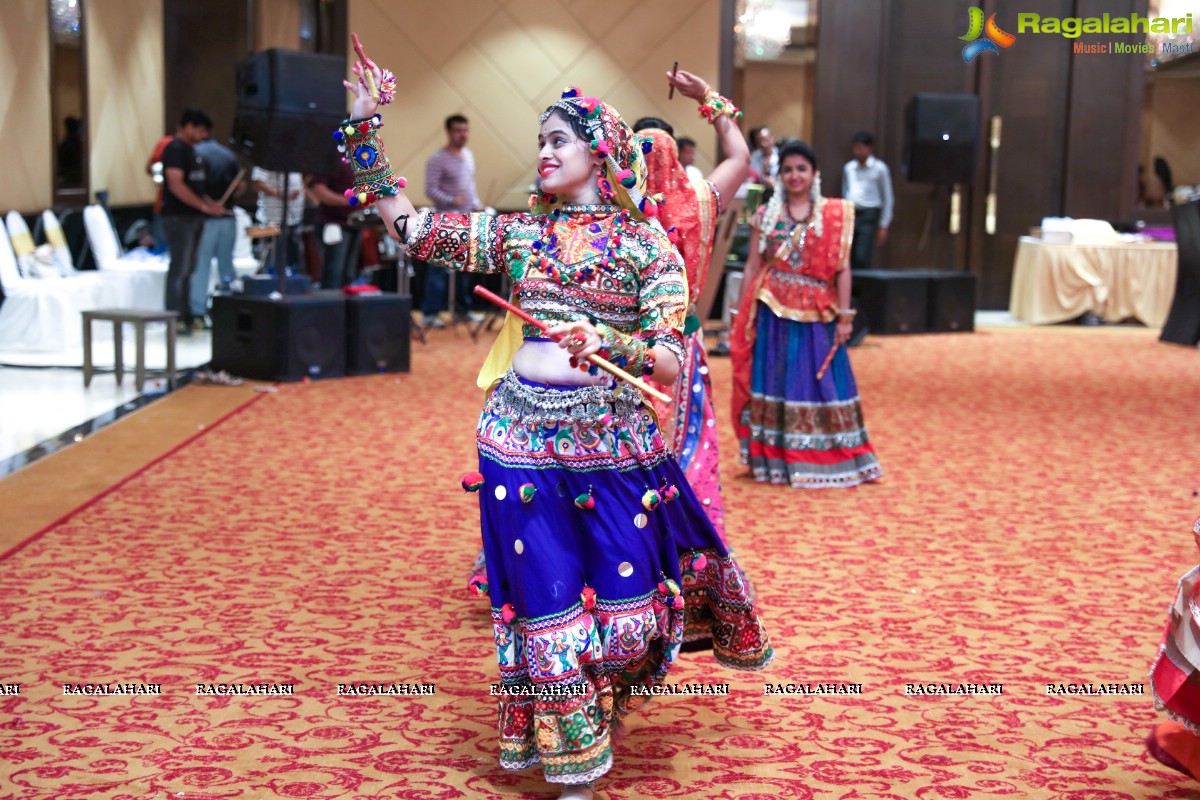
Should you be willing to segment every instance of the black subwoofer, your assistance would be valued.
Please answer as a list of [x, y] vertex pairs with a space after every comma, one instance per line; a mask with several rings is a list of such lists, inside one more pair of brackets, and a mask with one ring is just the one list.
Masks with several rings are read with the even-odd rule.
[[928, 293], [929, 278], [925, 272], [896, 270], [861, 270], [853, 272], [852, 282], [858, 313], [863, 319], [859, 323], [866, 326], [871, 334], [905, 334], [926, 332], [928, 322]]
[[929, 332], [973, 332], [974, 328], [976, 289], [977, 280], [975, 274], [962, 272], [929, 271], [928, 308], [929, 315], [928, 328]]
[[213, 298], [212, 310], [213, 330], [213, 351], [212, 368], [248, 378], [283, 382], [344, 376], [345, 370], [346, 303], [341, 294], [330, 293], [322, 295], [286, 295], [277, 300], [243, 296], [218, 296]]
[[412, 311], [412, 300], [410, 295], [382, 294], [349, 296], [346, 301], [346, 371], [349, 376], [383, 372], [408, 372], [410, 368], [410, 342]]

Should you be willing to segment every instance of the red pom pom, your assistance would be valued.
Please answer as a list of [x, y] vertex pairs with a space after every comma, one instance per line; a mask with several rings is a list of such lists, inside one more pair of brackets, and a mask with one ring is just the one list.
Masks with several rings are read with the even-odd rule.
[[501, 613], [501, 619], [506, 624], [511, 624], [516, 617], [516, 613], [511, 603], [507, 603], [502, 606]]
[[581, 597], [584, 609], [589, 611], [595, 607], [595, 590], [590, 587], [585, 586], [581, 593]]
[[369, 133], [371, 129], [369, 121], [365, 122], [361, 122], [358, 128], [361, 133]]
[[461, 479], [461, 484], [464, 490], [468, 492], [478, 492], [480, 488], [484, 485], [484, 477], [481, 473], [475, 472], [464, 473]]
[[701, 553], [694, 558], [692, 562], [692, 567], [694, 571], [702, 571], [707, 565], [707, 559], [705, 555]]
[[681, 610], [685, 607], [685, 603], [684, 599], [682, 595], [678, 595], [673, 598], [672, 605], [675, 610]]
[[403, 189], [407, 187], [407, 182], [406, 178], [402, 177], [397, 177], [397, 184], [398, 188]]

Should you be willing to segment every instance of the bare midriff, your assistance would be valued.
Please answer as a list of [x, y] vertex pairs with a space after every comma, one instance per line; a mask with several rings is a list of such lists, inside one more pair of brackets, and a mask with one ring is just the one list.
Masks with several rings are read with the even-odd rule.
[[594, 376], [570, 365], [570, 354], [553, 341], [527, 339], [514, 356], [512, 368], [517, 375], [527, 380], [539, 383], [567, 385], [593, 385], [607, 383], [610, 379], [604, 371]]

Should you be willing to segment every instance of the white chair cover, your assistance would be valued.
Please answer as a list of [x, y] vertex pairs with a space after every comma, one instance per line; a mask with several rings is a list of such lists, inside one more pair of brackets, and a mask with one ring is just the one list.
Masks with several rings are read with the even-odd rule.
[[43, 280], [27, 279], [20, 276], [13, 251], [5, 228], [0, 225], [0, 284], [5, 296], [0, 308], [0, 351], [49, 352], [79, 347], [82, 342], [82, 311], [101, 307], [100, 282], [87, 276], [79, 276], [68, 279]]
[[118, 307], [157, 310], [164, 310], [168, 259], [160, 256], [141, 258], [122, 255], [116, 233], [106, 211], [100, 205], [88, 205], [83, 213], [86, 232], [99, 271], [123, 276], [117, 280], [122, 285], [121, 302]]
[[26, 278], [34, 278], [34, 271], [33, 267], [35, 246], [31, 233], [22, 215], [13, 209], [5, 216], [5, 223], [7, 230], [7, 234], [21, 277]]
[[68, 247], [60, 220], [54, 212], [48, 209], [42, 212], [42, 221], [43, 235], [47, 243], [54, 248], [55, 259], [61, 273], [65, 278], [78, 272], [74, 266], [72, 256]]

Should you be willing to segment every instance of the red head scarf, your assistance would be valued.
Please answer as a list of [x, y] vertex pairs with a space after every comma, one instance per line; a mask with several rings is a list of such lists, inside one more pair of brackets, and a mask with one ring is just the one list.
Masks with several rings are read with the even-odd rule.
[[698, 292], [700, 285], [700, 271], [706, 258], [710, 255], [711, 242], [702, 241], [700, 210], [698, 198], [679, 159], [676, 141], [662, 129], [643, 129], [637, 135], [652, 139], [653, 145], [646, 157], [648, 175], [646, 195], [663, 194], [664, 201], [659, 212], [659, 220], [677, 246], [685, 262], [689, 289], [693, 295]]

